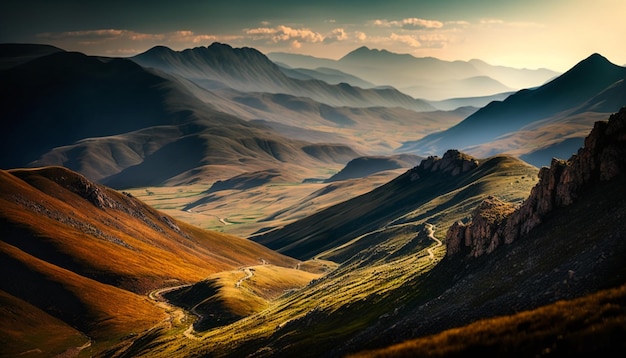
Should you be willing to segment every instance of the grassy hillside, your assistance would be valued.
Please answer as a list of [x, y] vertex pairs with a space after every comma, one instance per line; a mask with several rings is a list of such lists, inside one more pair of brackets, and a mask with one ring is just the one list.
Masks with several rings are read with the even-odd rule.
[[[266, 309], [226, 326], [210, 329], [199, 336], [199, 340], [182, 345], [180, 340], [156, 339], [149, 344], [159, 349], [138, 350], [139, 356], [167, 356], [178, 352], [190, 356], [335, 357], [386, 347], [419, 337], [419, 350], [409, 350], [409, 355], [421, 353], [451, 355], [475, 352], [521, 356], [549, 354], [556, 356], [602, 353], [612, 349], [623, 349], [624, 287], [626, 276], [623, 260], [626, 254], [625, 234], [626, 198], [623, 173], [610, 180], [598, 181], [580, 190], [574, 203], [556, 209], [523, 237], [480, 257], [445, 256], [444, 227], [453, 217], [463, 219], [480, 200], [466, 208], [463, 200], [489, 194], [509, 199], [511, 183], [524, 178], [505, 175], [521, 163], [509, 157], [496, 157], [480, 162], [477, 167], [455, 177], [473, 176], [464, 187], [436, 197], [432, 202], [402, 216], [403, 223], [373, 231], [348, 244], [357, 246], [361, 240], [371, 240], [353, 255], [348, 255], [337, 268], [299, 290], [275, 300]], [[427, 177], [424, 172], [417, 172], [414, 183]], [[394, 356], [395, 348], [379, 354]], [[437, 342], [452, 343], [445, 347], [438, 346]], [[341, 251], [341, 244], [329, 252]]]
[[[157, 339], [150, 344], [160, 347], [158, 351], [146, 350], [140, 352], [140, 356], [155, 354], [165, 356], [177, 351], [190, 355], [239, 356], [253, 353], [260, 356], [324, 356], [353, 336], [382, 320], [389, 322], [398, 319], [408, 307], [403, 303], [407, 298], [430, 293], [428, 289], [417, 284], [418, 280], [436, 267], [445, 254], [445, 248], [438, 239], [445, 235], [446, 226], [466, 215], [466, 206], [477, 205], [487, 193], [499, 195], [510, 201], [518, 201], [529, 193], [537, 169], [510, 157], [495, 157], [481, 161], [476, 169], [454, 177], [438, 172], [429, 173], [438, 179], [432, 178], [423, 171], [420, 179], [410, 180], [410, 172], [372, 192], [380, 196], [373, 205], [383, 205], [377, 214], [386, 217], [386, 222], [396, 219], [395, 223], [371, 231], [343, 244], [336, 244], [325, 252], [321, 251], [306, 263], [322, 263], [324, 258], [330, 258], [342, 264], [304, 287], [278, 298], [261, 311], [227, 325], [211, 328], [199, 335], [200, 339], [180, 347], [177, 340]], [[352, 218], [364, 213], [366, 209], [356, 205], [354, 214], [345, 212], [334, 216], [336, 222], [332, 230], [337, 233], [340, 224], [351, 225]], [[447, 187], [441, 182], [444, 177], [450, 182], [448, 190], [430, 194], [433, 198], [423, 199], [428, 189]], [[400, 210], [394, 211], [384, 206], [385, 202], [405, 205], [389, 206]], [[328, 224], [321, 221], [315, 228], [326, 228]], [[418, 203], [413, 206], [408, 205], [411, 199]], [[389, 196], [381, 196], [385, 187]], [[410, 185], [419, 188], [413, 191]], [[366, 203], [363, 198], [357, 203]], [[305, 227], [301, 233], [308, 233]], [[326, 210], [337, 210], [333, 207]]]
[[361, 352], [347, 355], [351, 358], [413, 357], [463, 357], [476, 354], [492, 356], [522, 357], [535, 356], [567, 357], [595, 354], [611, 356], [626, 351], [626, 342], [622, 339], [626, 334], [626, 284], [616, 288], [604, 290], [573, 300], [564, 300], [532, 310], [511, 315], [480, 320], [465, 326], [446, 330], [440, 333], [412, 340], [382, 349]]
[[[623, 264], [626, 253], [626, 244], [623, 239], [626, 228], [623, 219], [626, 214], [626, 191], [623, 176], [586, 190], [578, 202], [555, 212], [525, 237], [478, 260], [443, 260], [420, 285], [431, 287], [435, 301], [413, 295], [416, 306], [411, 314], [396, 322], [396, 326], [384, 329], [380, 326], [374, 331], [363, 335], [353, 345], [352, 352], [399, 343], [381, 351], [366, 352], [356, 356], [462, 356], [472, 352], [510, 356], [580, 356], [624, 350], [625, 291], [626, 269]], [[422, 337], [399, 344], [410, 337]], [[421, 324], [426, 316], [430, 325]], [[357, 348], [360, 341], [364, 345]]]
[[[297, 261], [274, 252], [253, 242], [229, 235], [205, 231], [176, 220], [149, 207], [131, 196], [91, 183], [79, 174], [60, 167], [48, 167], [36, 169], [0, 171], [0, 228], [3, 233], [0, 248], [3, 274], [0, 284], [3, 300], [10, 303], [10, 316], [34, 306], [29, 318], [12, 325], [3, 325], [2, 336], [22, 338], [22, 343], [12, 342], [6, 346], [7, 354], [74, 344], [83, 336], [81, 346], [88, 338], [96, 341], [88, 350], [93, 353], [133, 332], [148, 330], [167, 318], [166, 312], [143, 296], [155, 288], [195, 282], [217, 272], [234, 269], [243, 265], [256, 265], [264, 261], [279, 266], [295, 267]], [[41, 336], [46, 328], [60, 327], [58, 334]], [[45, 326], [32, 330], [28, 323], [40, 320]]]
[[[302, 259], [322, 257], [340, 262], [347, 259], [361, 250], [376, 243], [378, 239], [370, 234], [406, 223], [423, 223], [427, 221], [438, 226], [444, 233], [454, 221], [462, 219], [468, 211], [490, 193], [512, 202], [521, 201], [535, 184], [537, 169], [519, 160], [505, 156], [498, 156], [479, 161], [479, 165], [474, 169], [455, 176], [443, 171], [433, 171], [419, 167], [407, 172], [390, 182], [362, 195], [338, 204], [282, 228], [253, 238], [254, 240], [285, 254]], [[342, 248], [331, 253], [334, 248]]]

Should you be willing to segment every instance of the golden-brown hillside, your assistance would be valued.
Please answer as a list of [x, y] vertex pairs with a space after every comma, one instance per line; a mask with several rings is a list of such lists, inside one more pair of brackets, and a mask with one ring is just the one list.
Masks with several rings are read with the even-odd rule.
[[[61, 167], [46, 167], [37, 169], [0, 171], [0, 228], [2, 235], [0, 246], [0, 261], [3, 272], [0, 291], [5, 311], [2, 328], [3, 354], [16, 354], [31, 350], [40, 350], [46, 354], [59, 353], [69, 347], [78, 347], [93, 341], [88, 350], [109, 346], [125, 336], [150, 329], [169, 317], [144, 295], [157, 287], [180, 285], [198, 281], [214, 273], [267, 262], [279, 266], [294, 267], [298, 262], [248, 240], [229, 235], [202, 230], [176, 220], [149, 207], [126, 193], [120, 193], [93, 183], [76, 173]], [[35, 329], [29, 326], [34, 322], [44, 323]], [[53, 335], [45, 334], [46, 328], [57, 333]], [[30, 312], [27, 317], [18, 312]], [[62, 333], [60, 326], [68, 332]]]

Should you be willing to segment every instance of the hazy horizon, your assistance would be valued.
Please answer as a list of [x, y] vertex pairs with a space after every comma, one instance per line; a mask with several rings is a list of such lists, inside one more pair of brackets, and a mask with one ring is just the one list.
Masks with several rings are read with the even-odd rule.
[[479, 59], [491, 64], [520, 68], [545, 68], [562, 72], [593, 53], [599, 53], [618, 65], [626, 65], [626, 48], [619, 46], [626, 25], [620, 18], [626, 11], [626, 2], [619, 0], [598, 0], [592, 4], [583, 0], [528, 1], [468, 2], [457, 0], [447, 0], [435, 2], [394, 0], [382, 3], [372, 1], [358, 2], [350, 0], [337, 2], [323, 0], [313, 3], [274, 0], [263, 2], [240, 0], [214, 3], [191, 1], [182, 6], [172, 6], [170, 2], [156, 1], [148, 6], [120, 1], [101, 2], [64, 0], [52, 2], [38, 0], [22, 1], [7, 0], [0, 4], [0, 43], [46, 43], [71, 51], [77, 51], [92, 55], [127, 57], [143, 52], [156, 45], [164, 45], [176, 50], [209, 45], [214, 42], [226, 43], [234, 47], [253, 47], [264, 53], [287, 52], [324, 58], [337, 59], [362, 46], [421, 57], [433, 57], [449, 61]]

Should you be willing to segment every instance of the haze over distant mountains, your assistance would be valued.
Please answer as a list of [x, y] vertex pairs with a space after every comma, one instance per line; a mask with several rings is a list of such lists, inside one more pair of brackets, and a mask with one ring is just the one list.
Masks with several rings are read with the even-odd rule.
[[145, 67], [152, 67], [184, 77], [207, 89], [226, 87], [245, 92], [281, 93], [310, 98], [321, 103], [333, 106], [366, 107], [400, 107], [412, 110], [422, 111], [435, 109], [427, 103], [403, 94], [392, 88], [380, 89], [362, 89], [344, 84], [332, 85], [320, 80], [298, 80], [287, 76], [272, 62], [264, 55], [252, 48], [234, 49], [228, 45], [215, 43], [207, 47], [200, 47], [179, 52], [163, 47], [156, 47], [131, 59]]
[[307, 56], [284, 53], [268, 53], [268, 57], [275, 62], [294, 68], [314, 69], [319, 68], [331, 68], [349, 73], [378, 86], [391, 86], [414, 97], [432, 100], [441, 100], [459, 97], [478, 97], [513, 91], [538, 86], [560, 74], [547, 69], [518, 69], [501, 66], [494, 66], [477, 59], [466, 61], [445, 61], [430, 57], [419, 58], [406, 54], [398, 54], [387, 51], [360, 47], [337, 60], [323, 59]]
[[626, 68], [615, 65], [599, 54], [593, 54], [562, 75], [540, 87], [520, 91], [510, 96], [503, 101], [495, 101], [477, 111], [460, 123], [444, 131], [431, 134], [417, 141], [405, 143], [398, 151], [425, 154], [440, 154], [450, 148], [457, 148], [484, 157], [503, 152], [515, 152], [538, 166], [547, 165], [553, 156], [568, 157], [575, 152], [582, 143], [585, 133], [580, 128], [589, 125], [598, 118], [597, 113], [610, 113], [618, 110], [626, 102]]

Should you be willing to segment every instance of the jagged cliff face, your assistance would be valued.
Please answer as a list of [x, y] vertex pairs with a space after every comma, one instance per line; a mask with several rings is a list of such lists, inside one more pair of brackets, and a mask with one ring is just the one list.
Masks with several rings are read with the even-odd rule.
[[591, 132], [585, 140], [584, 146], [568, 160], [553, 159], [550, 167], [541, 168], [538, 183], [532, 190], [527, 200], [516, 208], [493, 197], [488, 198], [473, 211], [471, 221], [467, 223], [456, 222], [448, 232], [446, 238], [448, 247], [447, 256], [465, 252], [474, 257], [490, 253], [503, 243], [511, 243], [527, 233], [542, 222], [543, 218], [554, 209], [572, 204], [584, 192], [585, 188], [597, 181], [608, 181], [626, 172], [626, 106], [617, 113], [612, 115], [608, 121], [596, 122]]

